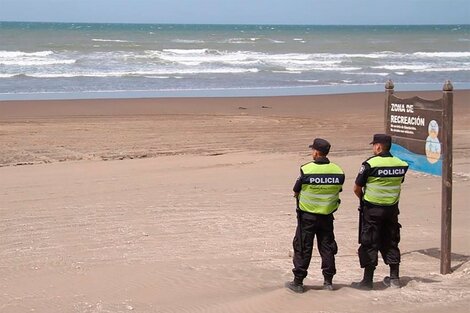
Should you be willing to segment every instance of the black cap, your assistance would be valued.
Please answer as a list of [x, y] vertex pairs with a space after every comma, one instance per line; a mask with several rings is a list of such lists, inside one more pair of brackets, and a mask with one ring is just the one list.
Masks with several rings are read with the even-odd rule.
[[309, 145], [309, 148], [311, 148], [321, 152], [326, 155], [327, 153], [328, 155], [331, 146], [329, 142], [327, 140], [319, 138], [315, 138], [312, 145]]
[[373, 139], [373, 141], [369, 144], [373, 144], [380, 143], [390, 146], [391, 144], [392, 139], [390, 135], [384, 134], [374, 134]]

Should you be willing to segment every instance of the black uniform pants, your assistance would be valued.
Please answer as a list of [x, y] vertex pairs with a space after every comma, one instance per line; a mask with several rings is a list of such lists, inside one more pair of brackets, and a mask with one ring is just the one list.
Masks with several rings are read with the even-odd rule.
[[297, 215], [298, 221], [296, 233], [293, 242], [294, 255], [293, 258], [293, 272], [296, 280], [302, 281], [307, 275], [307, 271], [311, 260], [315, 235], [317, 238], [317, 245], [322, 261], [321, 267], [323, 275], [332, 277], [336, 273], [335, 260], [335, 256], [337, 252], [337, 245], [335, 241], [333, 222], [334, 219], [333, 214], [326, 215], [312, 214], [303, 212], [298, 210]]
[[388, 207], [376, 207], [368, 204], [364, 206], [363, 210], [362, 225], [362, 229], [360, 238], [361, 242], [358, 252], [361, 268], [369, 266], [377, 266], [378, 262], [378, 252], [379, 250], [386, 265], [400, 264], [400, 251], [398, 247], [400, 240], [400, 230], [401, 226], [398, 222], [398, 215], [399, 213], [398, 206]]

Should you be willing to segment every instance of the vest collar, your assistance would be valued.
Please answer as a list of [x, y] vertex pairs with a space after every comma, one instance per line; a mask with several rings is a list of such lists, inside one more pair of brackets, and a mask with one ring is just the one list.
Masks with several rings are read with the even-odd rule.
[[326, 157], [320, 156], [322, 157], [319, 157], [315, 160], [314, 161], [315, 164], [329, 164], [330, 162], [328, 158]]
[[384, 157], [393, 157], [391, 153], [388, 151], [387, 152], [383, 152], [377, 155], [377, 156]]

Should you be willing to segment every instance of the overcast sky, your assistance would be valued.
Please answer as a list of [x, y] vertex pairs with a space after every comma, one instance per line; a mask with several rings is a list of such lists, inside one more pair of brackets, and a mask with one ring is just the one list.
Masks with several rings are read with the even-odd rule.
[[390, 1], [372, 0], [0, 0], [0, 21], [30, 21], [136, 23], [182, 23], [229, 24], [415, 24], [470, 24], [470, 0], [394, 0]]

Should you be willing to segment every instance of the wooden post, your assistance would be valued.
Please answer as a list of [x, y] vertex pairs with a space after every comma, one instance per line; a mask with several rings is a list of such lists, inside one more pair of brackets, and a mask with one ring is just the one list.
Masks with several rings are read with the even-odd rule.
[[384, 120], [385, 121], [384, 125], [385, 129], [384, 128], [384, 133], [387, 133], [388, 123], [387, 121], [388, 107], [390, 103], [390, 100], [391, 96], [394, 92], [394, 84], [392, 80], [388, 80], [385, 85], [385, 90], [386, 94], [385, 99]]
[[445, 82], [443, 89], [443, 127], [444, 133], [442, 137], [443, 156], [442, 173], [442, 191], [441, 226], [441, 255], [440, 274], [447, 274], [451, 272], [451, 232], [452, 210], [452, 186], [453, 158], [452, 154], [453, 146], [452, 142], [453, 130], [453, 86], [449, 80]]

